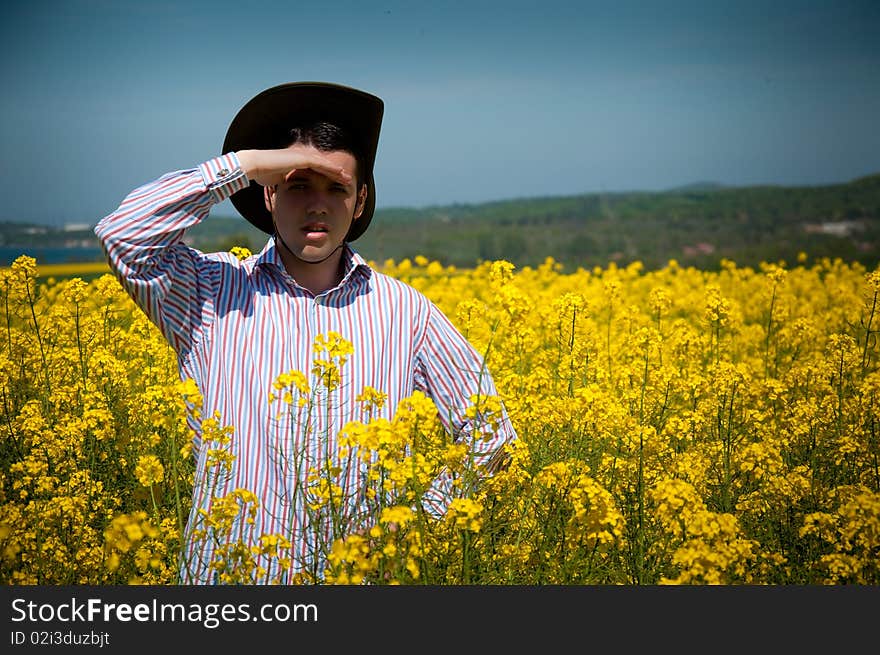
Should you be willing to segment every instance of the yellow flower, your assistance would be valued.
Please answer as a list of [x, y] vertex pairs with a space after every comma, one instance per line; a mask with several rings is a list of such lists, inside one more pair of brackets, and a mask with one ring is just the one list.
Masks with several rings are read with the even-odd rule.
[[142, 485], [148, 487], [155, 483], [162, 482], [164, 475], [164, 468], [158, 457], [151, 455], [142, 455], [139, 459], [135, 469], [135, 473], [138, 480]]
[[388, 397], [386, 393], [377, 390], [372, 387], [368, 386], [356, 397], [356, 401], [361, 403], [365, 411], [369, 411], [381, 409], [384, 405]]
[[483, 507], [474, 500], [466, 498], [452, 499], [447, 512], [448, 519], [452, 520], [456, 527], [473, 532], [479, 532], [482, 526], [482, 517]]
[[235, 246], [230, 249], [230, 253], [234, 255], [238, 259], [242, 261], [252, 256], [251, 252], [248, 248], [240, 246]]
[[402, 528], [414, 518], [411, 508], [404, 506], [394, 506], [396, 507], [383, 508], [380, 518], [380, 523], [385, 524], [393, 524]]

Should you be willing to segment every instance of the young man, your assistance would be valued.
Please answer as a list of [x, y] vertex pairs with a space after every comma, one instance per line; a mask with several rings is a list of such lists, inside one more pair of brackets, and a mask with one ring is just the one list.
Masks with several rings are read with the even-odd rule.
[[[446, 428], [455, 436], [486, 429], [465, 418], [472, 397], [498, 394], [481, 358], [438, 308], [414, 288], [373, 270], [349, 245], [368, 228], [375, 206], [374, 164], [384, 106], [379, 97], [335, 84], [306, 82], [280, 85], [258, 94], [239, 111], [228, 130], [221, 155], [189, 170], [171, 172], [133, 192], [95, 227], [114, 272], [138, 305], [160, 329], [178, 355], [180, 376], [195, 380], [203, 397], [202, 417], [219, 414], [221, 424], [235, 427], [229, 449], [235, 457], [226, 475], [213, 478], [199, 423], [193, 421], [196, 476], [189, 533], [213, 500], [242, 488], [255, 493], [261, 504], [252, 522], [237, 520], [232, 539], [256, 546], [261, 535], [282, 534], [292, 542], [290, 575], [301, 571], [320, 578], [322, 552], [340, 527], [320, 525], [307, 510], [302, 491], [307, 470], [325, 468], [337, 452], [337, 434], [350, 421], [366, 420], [358, 395], [369, 387], [387, 394], [387, 402], [369, 417], [392, 418], [401, 400], [420, 390], [432, 399]], [[333, 332], [354, 345], [339, 386], [306, 420], [285, 409], [281, 401], [268, 402], [277, 376], [294, 370], [309, 375], [317, 355], [312, 351], [315, 338]], [[204, 254], [183, 244], [184, 232], [207, 217], [212, 206], [228, 197], [246, 219], [271, 236], [261, 252], [243, 261], [229, 253]], [[193, 537], [183, 550], [183, 582], [208, 583], [217, 581], [210, 563], [219, 544]], [[504, 444], [517, 437], [506, 415], [474, 457], [482, 466], [496, 462]], [[342, 473], [341, 486], [346, 497], [355, 498], [364, 472], [353, 466]], [[448, 500], [439, 481], [422, 502], [433, 513], [442, 513]], [[357, 530], [358, 500], [340, 511], [349, 518], [342, 531]]]

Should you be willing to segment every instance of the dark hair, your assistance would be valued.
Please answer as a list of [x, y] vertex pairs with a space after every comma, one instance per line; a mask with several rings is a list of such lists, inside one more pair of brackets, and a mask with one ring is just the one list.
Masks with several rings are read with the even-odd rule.
[[356, 141], [348, 132], [338, 125], [324, 121], [317, 121], [309, 124], [292, 128], [288, 134], [288, 145], [299, 143], [310, 145], [322, 151], [344, 151], [353, 155], [356, 161], [357, 169], [357, 188], [366, 183], [365, 174], [366, 170], [364, 159]]

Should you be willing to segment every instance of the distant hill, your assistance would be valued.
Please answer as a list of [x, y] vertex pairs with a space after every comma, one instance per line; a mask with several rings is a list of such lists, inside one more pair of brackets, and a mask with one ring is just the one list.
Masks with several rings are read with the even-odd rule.
[[744, 265], [756, 266], [762, 261], [795, 261], [800, 251], [811, 257], [839, 257], [875, 268], [880, 260], [880, 172], [845, 184], [807, 187], [758, 186], [710, 188], [704, 183], [662, 192], [595, 193], [572, 196], [519, 199], [469, 205], [461, 204], [416, 210], [401, 208], [377, 212], [374, 223], [357, 244], [362, 253], [377, 260], [420, 254], [447, 264], [467, 266], [476, 261], [504, 258], [520, 266], [540, 264], [549, 254], [568, 268], [606, 266], [611, 260], [623, 265], [639, 260], [649, 269], [665, 266], [670, 259], [703, 268], [716, 268], [723, 257]]
[[667, 191], [674, 192], [705, 191], [713, 191], [725, 188], [729, 188], [724, 185], [716, 182], [706, 181], [700, 181], [672, 188]]
[[[700, 182], [660, 192], [591, 193], [578, 195], [512, 199], [476, 204], [457, 204], [419, 208], [394, 207], [377, 209], [370, 228], [355, 244], [361, 255], [378, 262], [422, 255], [448, 265], [470, 267], [483, 260], [505, 259], [519, 266], [536, 266], [550, 255], [569, 269], [607, 266], [612, 260], [622, 266], [638, 259], [649, 269], [665, 266], [670, 259], [702, 268], [716, 268], [723, 257], [745, 266], [756, 266], [763, 261], [785, 261], [793, 265], [800, 251], [813, 258], [829, 257], [861, 262], [871, 270], [880, 263], [880, 172], [844, 184], [800, 187], [770, 186], [728, 187], [712, 182]], [[90, 226], [70, 226], [66, 229], [19, 223], [0, 223], [0, 248], [98, 247]], [[188, 242], [203, 250], [227, 250], [236, 244], [258, 251], [267, 236], [239, 217], [214, 216], [188, 232]]]

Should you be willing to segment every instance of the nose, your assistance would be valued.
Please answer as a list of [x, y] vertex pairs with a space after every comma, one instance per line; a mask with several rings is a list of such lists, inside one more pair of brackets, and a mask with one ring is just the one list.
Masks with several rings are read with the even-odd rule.
[[325, 215], [329, 213], [329, 204], [327, 194], [320, 190], [312, 190], [309, 194], [305, 206], [306, 212], [311, 215]]

